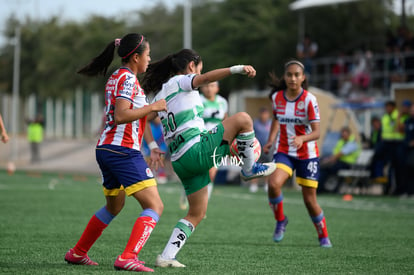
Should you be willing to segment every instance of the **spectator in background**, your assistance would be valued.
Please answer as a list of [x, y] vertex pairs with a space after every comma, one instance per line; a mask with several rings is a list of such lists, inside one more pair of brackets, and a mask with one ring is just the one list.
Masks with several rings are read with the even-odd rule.
[[339, 170], [344, 169], [350, 169], [351, 167], [356, 161], [359, 155], [361, 149], [361, 145], [357, 142], [355, 137], [352, 133], [350, 128], [346, 126], [341, 129], [341, 137], [336, 144], [333, 150], [333, 154], [321, 160], [320, 179], [319, 181], [318, 192], [325, 192], [325, 183], [330, 175], [336, 175]]
[[390, 86], [392, 82], [393, 83], [398, 82], [402, 82], [405, 80], [404, 63], [404, 58], [402, 54], [401, 48], [396, 44], [395, 44], [392, 49], [391, 55], [387, 58], [386, 64], [387, 68], [390, 73], [389, 81], [388, 82], [388, 86]]
[[396, 135], [397, 142], [398, 146], [393, 149], [396, 151], [396, 165], [397, 169], [395, 171], [395, 175], [396, 179], [395, 184], [396, 184], [394, 193], [397, 195], [402, 195], [404, 192], [404, 167], [406, 155], [404, 151], [405, 145], [404, 147], [405, 131], [405, 122], [410, 116], [410, 109], [413, 103], [407, 99], [402, 101], [399, 112], [398, 113]]
[[42, 143], [43, 139], [43, 131], [44, 125], [43, 116], [39, 114], [34, 120], [30, 121], [29, 120], [27, 131], [27, 137], [30, 144], [31, 154], [31, 163], [35, 163], [40, 161], [40, 144]]
[[404, 169], [403, 185], [401, 189], [401, 192], [404, 197], [407, 196], [414, 199], [414, 185], [413, 181], [414, 175], [414, 105], [411, 105], [410, 110], [410, 116], [406, 119], [404, 123], [405, 127], [404, 152], [405, 156]]
[[[375, 157], [377, 151], [379, 150], [382, 139], [382, 135], [381, 133], [382, 129], [381, 124], [381, 120], [377, 117], [373, 117], [371, 120], [371, 129], [370, 138], [368, 144], [368, 148], [374, 150], [374, 155]], [[371, 174], [371, 179], [376, 183], [385, 183], [387, 182], [387, 178], [383, 176], [384, 163], [382, 159], [379, 159], [374, 157], [371, 162], [370, 166]]]
[[314, 41], [312, 40], [310, 34], [306, 33], [302, 42], [298, 43], [296, 48], [297, 58], [304, 64], [305, 70], [305, 74], [309, 77], [312, 71], [313, 67], [313, 58], [317, 55], [318, 49], [318, 44]]
[[347, 65], [346, 63], [345, 56], [344, 52], [340, 51], [337, 56], [336, 60], [331, 69], [332, 78], [331, 85], [331, 89], [333, 90], [336, 95], [338, 95], [340, 87], [341, 87], [343, 82], [345, 81], [348, 71]]
[[368, 147], [375, 150], [376, 146], [378, 145], [381, 140], [381, 120], [377, 117], [373, 117], [371, 120], [371, 130], [369, 142], [369, 146]]
[[407, 36], [409, 31], [407, 27], [403, 25], [402, 25], [397, 28], [397, 35], [395, 41], [396, 46], [401, 50], [402, 50], [405, 43], [407, 39]]
[[361, 50], [357, 50], [354, 54], [354, 60], [350, 71], [351, 77], [351, 83], [352, 81], [354, 91], [358, 92], [367, 90], [368, 87], [371, 81], [370, 70], [371, 65], [370, 62], [372, 58], [372, 54], [369, 50], [365, 52]]
[[3, 143], [7, 143], [9, 139], [6, 129], [4, 125], [4, 124], [1, 114], [0, 117], [0, 136]]
[[[385, 193], [394, 194], [398, 194], [399, 190], [398, 190], [402, 183], [403, 169], [402, 165], [403, 143], [404, 136], [402, 132], [403, 130], [401, 126], [407, 117], [406, 115], [400, 116], [395, 101], [387, 101], [385, 104], [385, 114], [381, 117], [382, 141], [378, 144], [373, 161], [382, 161], [385, 167], [389, 162], [390, 166], [388, 172], [388, 183], [385, 188]], [[409, 105], [410, 101], [404, 101], [402, 105]], [[383, 175], [374, 175], [378, 177]], [[394, 183], [395, 185], [395, 191], [394, 188]]]
[[[266, 145], [271, 127], [272, 121], [269, 109], [262, 107], [259, 111], [259, 117], [253, 120], [253, 127], [257, 138], [262, 148]], [[263, 149], [260, 157], [259, 162], [268, 162], [272, 161], [273, 153], [273, 149], [266, 153], [265, 153]], [[258, 181], [259, 180], [255, 179], [250, 182], [250, 186], [249, 190], [253, 193], [257, 192], [258, 188]], [[267, 178], [265, 178], [265, 190], [267, 187]]]
[[388, 53], [392, 52], [394, 47], [396, 44], [396, 40], [397, 40], [395, 35], [391, 29], [387, 29], [387, 30], [385, 34], [386, 39], [385, 44], [385, 52], [389, 52]]

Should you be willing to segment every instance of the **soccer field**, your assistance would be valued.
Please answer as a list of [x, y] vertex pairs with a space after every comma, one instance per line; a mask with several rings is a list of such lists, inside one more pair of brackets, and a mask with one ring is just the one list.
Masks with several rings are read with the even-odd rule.
[[[285, 190], [285, 213], [290, 218], [283, 242], [277, 244], [271, 241], [275, 223], [267, 203], [267, 196], [262, 190], [254, 194], [242, 187], [216, 185], [209, 206], [207, 217], [197, 228], [177, 257], [179, 261], [187, 265], [185, 269], [167, 269], [155, 268], [155, 272], [161, 274], [414, 274], [414, 201], [388, 197], [356, 197], [351, 201], [343, 201], [339, 195], [325, 195], [319, 197], [319, 202], [324, 209], [333, 249], [319, 248], [316, 232], [303, 204], [300, 192], [293, 190]], [[122, 252], [129, 236], [132, 226], [142, 209], [132, 197], [127, 200], [124, 210], [110, 225], [88, 253], [100, 266], [75, 266], [66, 264], [64, 257], [67, 250], [75, 244], [92, 214], [105, 203], [98, 177], [88, 176], [20, 172], [10, 177], [5, 171], [0, 171], [0, 274], [120, 274], [113, 269], [114, 258]], [[146, 261], [148, 266], [153, 268], [156, 256], [161, 252], [176, 222], [185, 215], [185, 211], [179, 209], [178, 199], [182, 188], [177, 182], [158, 186], [165, 206], [164, 213], [140, 255], [140, 259]]]

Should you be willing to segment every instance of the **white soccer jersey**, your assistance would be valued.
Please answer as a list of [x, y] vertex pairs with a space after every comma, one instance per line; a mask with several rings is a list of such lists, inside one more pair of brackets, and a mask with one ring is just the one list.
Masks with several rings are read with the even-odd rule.
[[203, 117], [206, 127], [206, 129], [210, 130], [223, 120], [225, 116], [228, 111], [228, 105], [227, 100], [223, 97], [217, 94], [215, 97], [214, 101], [211, 101], [206, 98], [201, 93], [201, 97], [204, 108]]
[[157, 112], [160, 118], [163, 126], [163, 130], [165, 141], [169, 148], [171, 155], [171, 160], [174, 161], [178, 159], [194, 144], [200, 141], [200, 134], [207, 132], [202, 116], [204, 108], [198, 91], [192, 89], [192, 81], [195, 74], [188, 75], [178, 75], [171, 78], [168, 82], [164, 83], [160, 92], [154, 97], [153, 102], [157, 101], [161, 99], [165, 99], [167, 104], [167, 111]]

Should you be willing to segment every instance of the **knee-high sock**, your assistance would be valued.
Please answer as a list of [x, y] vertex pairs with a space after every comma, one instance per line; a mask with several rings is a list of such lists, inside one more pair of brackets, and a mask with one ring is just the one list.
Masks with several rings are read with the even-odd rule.
[[130, 237], [124, 250], [121, 256], [124, 259], [129, 259], [136, 258], [150, 236], [155, 226], [159, 219], [159, 215], [152, 209], [148, 208], [149, 209], [145, 209], [137, 219], [133, 227]]
[[175, 259], [178, 253], [184, 245], [186, 241], [190, 236], [195, 229], [192, 223], [184, 219], [180, 219], [174, 229], [167, 244], [162, 253], [162, 258], [167, 259]]
[[285, 218], [285, 216], [283, 212], [283, 194], [280, 194], [278, 197], [274, 198], [269, 198], [269, 205], [271, 208], [274, 214], [275, 220], [278, 221], [283, 221]]
[[95, 213], [89, 221], [84, 231], [79, 240], [73, 249], [74, 249], [75, 253], [82, 256], [86, 254], [95, 242], [101, 235], [103, 231], [109, 224], [115, 216], [110, 213], [104, 206]]
[[241, 158], [243, 162], [241, 166], [243, 171], [247, 174], [250, 174], [253, 166], [255, 162], [254, 155], [254, 150], [253, 146], [255, 135], [254, 131], [250, 131], [252, 132], [239, 133], [236, 138], [237, 142], [237, 147], [239, 155]]
[[325, 219], [323, 211], [317, 216], [313, 217], [311, 217], [312, 222], [313, 222], [317, 232], [318, 236], [319, 239], [328, 237], [328, 233], [326, 223], [326, 219]]

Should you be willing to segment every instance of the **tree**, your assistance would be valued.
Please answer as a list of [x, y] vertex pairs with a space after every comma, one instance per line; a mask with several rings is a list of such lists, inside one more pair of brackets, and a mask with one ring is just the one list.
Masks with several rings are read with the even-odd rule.
[[[152, 60], [156, 60], [170, 53], [181, 50], [183, 42], [183, 7], [179, 6], [169, 11], [165, 6], [160, 5], [152, 9], [127, 13], [123, 19], [109, 18], [94, 16], [83, 22], [62, 21], [56, 16], [44, 21], [38, 21], [27, 18], [23, 23], [9, 17], [5, 35], [12, 42], [15, 26], [20, 25], [22, 30], [21, 75], [21, 94], [25, 96], [35, 92], [41, 97], [69, 97], [77, 87], [90, 92], [102, 92], [107, 77], [88, 78], [77, 75], [76, 71], [101, 52], [109, 42], [129, 32], [143, 33], [150, 42]], [[221, 1], [199, 0], [193, 4], [193, 47], [202, 56], [205, 70], [237, 64], [252, 64], [257, 70], [257, 78], [251, 79], [236, 76], [222, 80], [221, 89], [226, 96], [232, 90], [252, 87], [260, 90], [267, 89], [268, 71], [274, 71], [280, 76], [286, 59], [295, 56], [298, 28], [297, 12], [289, 10], [290, 0], [263, 0], [254, 2], [246, 0], [225, 0]], [[331, 56], [336, 54], [338, 49], [351, 54], [354, 49], [365, 48], [378, 52], [383, 50], [386, 28], [396, 29], [399, 22], [398, 17], [387, 8], [391, 0], [380, 1], [359, 1], [345, 5], [314, 8], [306, 10], [306, 29], [319, 44], [319, 56]], [[11, 93], [12, 87], [13, 46], [9, 43], [0, 48], [0, 91]], [[108, 73], [121, 64], [119, 58], [115, 57], [113, 64]], [[412, 15], [406, 19], [408, 24], [414, 20]]]

